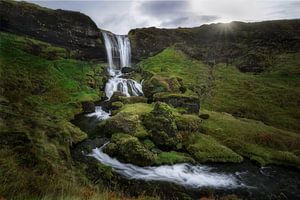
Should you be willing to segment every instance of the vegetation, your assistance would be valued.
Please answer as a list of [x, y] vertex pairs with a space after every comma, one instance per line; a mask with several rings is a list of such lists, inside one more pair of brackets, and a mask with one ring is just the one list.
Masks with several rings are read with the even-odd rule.
[[211, 68], [199, 61], [194, 60], [186, 56], [181, 51], [174, 48], [167, 48], [162, 52], [154, 56], [140, 62], [139, 65], [142, 69], [159, 75], [168, 74], [181, 78], [183, 82], [190, 90], [186, 91], [187, 94], [193, 94], [197, 93], [200, 97], [203, 108], [220, 112], [227, 112], [235, 116], [253, 119], [261, 121], [269, 125], [285, 129], [296, 131], [300, 131], [299, 122], [300, 114], [298, 109], [300, 80], [299, 77], [299, 53], [278, 55], [273, 66], [263, 73], [257, 74], [240, 72], [237, 68], [232, 65], [219, 64]]
[[[103, 70], [104, 64], [79, 61], [72, 59], [73, 52], [42, 42], [29, 38], [1, 32], [0, 37], [0, 70], [1, 74], [0, 123], [0, 198], [17, 199], [127, 199], [122, 193], [109, 191], [102, 184], [94, 185], [86, 176], [84, 170], [72, 166], [72, 159], [70, 153], [70, 147], [86, 138], [86, 134], [69, 122], [76, 114], [82, 112], [81, 102], [99, 100], [103, 94], [102, 90], [104, 74]], [[154, 199], [142, 196], [136, 199]]]

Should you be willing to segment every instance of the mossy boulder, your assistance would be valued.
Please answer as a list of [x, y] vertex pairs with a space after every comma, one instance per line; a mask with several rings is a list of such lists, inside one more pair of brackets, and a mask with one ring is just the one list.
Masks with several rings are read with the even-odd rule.
[[192, 155], [195, 160], [201, 163], [208, 162], [229, 162], [238, 163], [243, 161], [243, 157], [233, 151], [227, 147], [221, 144], [212, 137], [211, 136], [198, 133], [197, 133], [190, 135], [188, 141], [185, 145], [186, 149], [189, 153], [191, 155]]
[[146, 166], [153, 165], [155, 162], [156, 155], [154, 154], [150, 151], [135, 137], [127, 134], [117, 133], [112, 136], [111, 141], [106, 147], [104, 151], [111, 156], [116, 157], [121, 161], [123, 162], [130, 163], [140, 166]]
[[98, 125], [99, 131], [107, 135], [112, 135], [115, 133], [124, 133], [135, 136], [140, 138], [144, 138], [148, 136], [149, 135], [148, 133], [143, 126], [140, 119], [140, 116], [136, 114], [128, 113], [118, 113], [118, 114], [108, 119], [103, 121]]
[[154, 108], [151, 112], [144, 115], [142, 119], [144, 125], [149, 132], [150, 130], [152, 140], [155, 144], [163, 148], [168, 148], [175, 149], [179, 147], [181, 142], [180, 138], [180, 134], [177, 134], [177, 128], [174, 115], [171, 107], [166, 104], [161, 102], [157, 102], [154, 106]]
[[[65, 139], [66, 139], [71, 143], [77, 144], [78, 143], [82, 141], [87, 138], [87, 134], [84, 132], [79, 129], [81, 128], [76, 127], [76, 126], [69, 122], [66, 122], [61, 125], [63, 128], [63, 134], [67, 136]], [[69, 137], [71, 138], [66, 138]]]
[[185, 115], [180, 115], [176, 116], [176, 119], [175, 119], [177, 127], [179, 131], [196, 132], [200, 131], [202, 130], [201, 125], [202, 120], [197, 116], [195, 115], [187, 114], [183, 114]]
[[175, 93], [161, 92], [162, 93], [157, 93], [153, 95], [153, 100], [155, 101], [159, 101], [164, 102], [173, 106], [174, 107], [180, 107], [185, 108], [188, 113], [196, 113], [198, 114], [200, 107], [200, 101], [198, 97], [196, 96], [183, 94], [179, 93]]
[[117, 102], [113, 102], [111, 106], [112, 111], [113, 110], [117, 110], [123, 107], [124, 104], [120, 101], [115, 101]]
[[177, 77], [170, 77], [158, 75], [155, 75], [153, 76], [144, 82], [143, 86], [143, 90], [146, 97], [150, 99], [152, 99], [152, 97], [155, 93], [164, 92], [174, 92], [178, 93], [186, 91], [185, 90], [181, 79]]

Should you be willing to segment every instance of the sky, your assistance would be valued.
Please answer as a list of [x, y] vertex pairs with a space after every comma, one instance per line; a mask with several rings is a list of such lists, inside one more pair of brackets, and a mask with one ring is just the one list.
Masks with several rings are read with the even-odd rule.
[[300, 0], [117, 0], [96, 0], [92, 1], [88, 0], [66, 0], [62, 1], [56, 0], [27, 0], [30, 2], [35, 3], [48, 8], [79, 11], [91, 17], [99, 28], [111, 31], [117, 34], [127, 34], [130, 29], [146, 27], [174, 28], [181, 27], [193, 27], [212, 23], [238, 21], [252, 22], [257, 21], [281, 19], [287, 19], [300, 18]]

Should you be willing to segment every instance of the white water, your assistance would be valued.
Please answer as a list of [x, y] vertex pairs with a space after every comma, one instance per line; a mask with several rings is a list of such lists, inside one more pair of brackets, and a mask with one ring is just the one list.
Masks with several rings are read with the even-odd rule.
[[[116, 159], [111, 157], [103, 152], [105, 145], [100, 148], [96, 148], [89, 156], [94, 157], [102, 163], [112, 167], [115, 171], [129, 179], [137, 179], [159, 181], [166, 181], [171, 182], [185, 186], [196, 188], [203, 187], [203, 186], [210, 187], [221, 188], [219, 187], [233, 188], [242, 186], [235, 175], [212, 172], [212, 168], [200, 165], [191, 165], [186, 163], [173, 165], [166, 165], [155, 167], [141, 167], [130, 164], [122, 163]], [[109, 66], [108, 71], [111, 77], [107, 83], [105, 89], [106, 96], [110, 99], [115, 91], [120, 91], [126, 96], [138, 96], [143, 95], [142, 85], [131, 79], [122, 78], [123, 75], [121, 71], [122, 67], [130, 67], [130, 55], [131, 53], [129, 40], [127, 36], [118, 36], [103, 32]], [[88, 114], [87, 116], [97, 116], [98, 119], [104, 120], [110, 117], [110, 113], [103, 111], [101, 107], [97, 107], [95, 113]]]
[[95, 108], [95, 112], [87, 114], [85, 115], [88, 117], [95, 117], [99, 120], [104, 120], [109, 118], [111, 113], [112, 112], [107, 112], [103, 110], [101, 106], [96, 106]]
[[95, 158], [104, 164], [112, 167], [115, 171], [129, 179], [153, 180], [154, 181], [166, 181], [175, 183], [181, 185], [196, 188], [202, 187], [227, 188], [234, 188], [243, 186], [237, 179], [233, 174], [228, 174], [212, 172], [212, 168], [206, 166], [196, 165], [195, 166], [188, 164], [164, 165], [156, 167], [141, 167], [130, 164], [122, 163], [116, 159], [111, 157], [103, 152], [104, 144], [102, 147], [94, 149], [92, 153], [88, 155]]
[[122, 67], [131, 67], [131, 51], [130, 42], [128, 36], [122, 35], [114, 35], [106, 32], [102, 32], [105, 44], [108, 62], [109, 66], [108, 67], [108, 72], [111, 77], [106, 84], [105, 89], [106, 96], [110, 99], [114, 92], [119, 91], [126, 96], [138, 96], [143, 95], [142, 86], [141, 84], [132, 79], [128, 79], [122, 78], [123, 75], [121, 71]]

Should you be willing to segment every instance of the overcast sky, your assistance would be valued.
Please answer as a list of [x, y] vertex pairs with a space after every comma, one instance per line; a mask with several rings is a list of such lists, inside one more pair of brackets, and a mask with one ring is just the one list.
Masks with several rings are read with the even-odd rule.
[[105, 1], [101, 0], [95, 1], [72, 1], [66, 0], [62, 1], [54, 0], [44, 0], [34, 1], [30, 1], [43, 6], [55, 9], [61, 9], [79, 11], [91, 17], [95, 22], [99, 28], [105, 29], [113, 32], [117, 34], [125, 34], [131, 29], [136, 28], [153, 26], [166, 28], [189, 27], [199, 26], [206, 23], [238, 21], [258, 21], [274, 19], [285, 19], [300, 18], [300, 0], [175, 0], [136, 0], [132, 1], [128, 0], [123, 0], [115, 1], [109, 0]]

